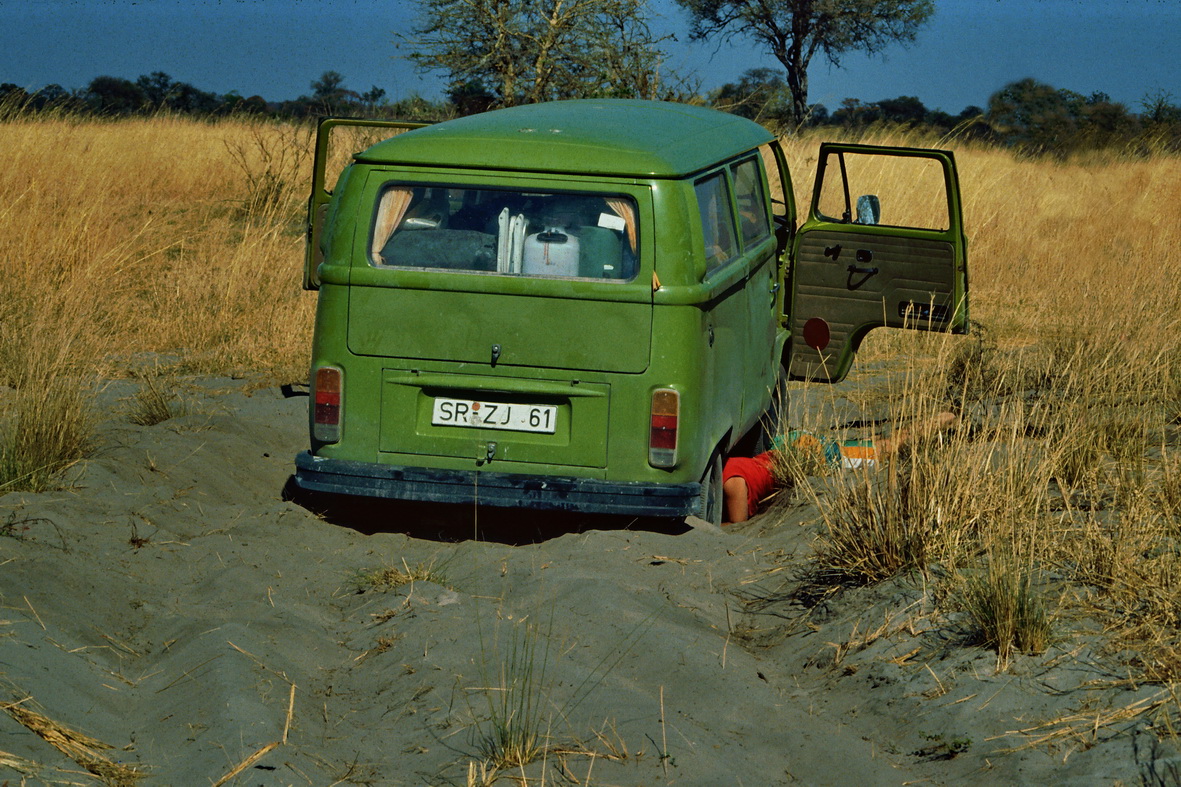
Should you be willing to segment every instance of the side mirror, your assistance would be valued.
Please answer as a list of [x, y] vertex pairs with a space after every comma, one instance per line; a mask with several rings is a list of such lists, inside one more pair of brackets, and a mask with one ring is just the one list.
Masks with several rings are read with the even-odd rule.
[[876, 195], [866, 194], [858, 197], [857, 202], [857, 219], [856, 223], [866, 225], [874, 225], [878, 224], [881, 216], [880, 201]]

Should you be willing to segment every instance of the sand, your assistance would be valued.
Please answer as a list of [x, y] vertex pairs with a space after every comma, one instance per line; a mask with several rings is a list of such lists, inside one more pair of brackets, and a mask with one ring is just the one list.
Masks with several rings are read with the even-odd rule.
[[[1070, 634], [1041, 656], [1018, 656], [1007, 672], [997, 672], [995, 652], [965, 645], [954, 614], [933, 614], [934, 599], [919, 576], [815, 599], [801, 581], [818, 527], [816, 509], [799, 498], [782, 501], [746, 524], [721, 530], [696, 520], [672, 524], [393, 504], [334, 505], [317, 512], [283, 496], [295, 455], [306, 441], [305, 389], [250, 389], [242, 380], [198, 379], [188, 385], [189, 414], [152, 426], [134, 426], [126, 417], [134, 383], [113, 381], [99, 397], [101, 448], [67, 473], [64, 491], [0, 496], [0, 784], [466, 785], [484, 782], [599, 785], [872, 785], [989, 783], [1176, 784], [1181, 756], [1148, 728], [1163, 689], [1127, 683], [1096, 659], [1087, 621], [1070, 621]], [[534, 731], [544, 756], [491, 775], [484, 755], [506, 725]], [[375, 587], [368, 578], [389, 568], [421, 577], [401, 586]]]

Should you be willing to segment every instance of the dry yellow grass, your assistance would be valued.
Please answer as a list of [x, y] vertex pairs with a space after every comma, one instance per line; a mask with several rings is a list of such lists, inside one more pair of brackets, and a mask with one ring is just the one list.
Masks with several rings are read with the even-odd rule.
[[[1181, 157], [1113, 151], [1066, 161], [1020, 159], [1003, 150], [880, 131], [864, 141], [955, 148], [970, 242], [972, 314], [976, 336], [960, 338], [877, 331], [864, 344], [859, 361], [886, 362], [898, 377], [880, 395], [899, 424], [949, 408], [962, 413], [962, 428], [937, 443], [922, 444], [866, 488], [821, 491], [826, 532], [817, 545], [817, 575], [866, 582], [866, 568], [922, 569], [936, 562], [944, 568], [946, 612], [968, 611], [1004, 663], [1009, 652], [1045, 647], [1045, 616], [1031, 614], [1026, 632], [1014, 610], [1037, 609], [1050, 600], [1100, 617], [1112, 636], [1111, 650], [1136, 677], [1171, 682], [1181, 676], [1181, 527], [1178, 458], [1181, 448], [1181, 346], [1176, 309], [1181, 300], [1181, 225], [1175, 219], [1181, 199]], [[789, 160], [812, 167], [816, 140], [790, 141]], [[811, 183], [797, 182], [798, 199], [805, 199]], [[1009, 555], [1005, 562], [987, 560], [988, 555]]]
[[[311, 168], [306, 155], [266, 161], [265, 157], [297, 146], [306, 152], [309, 137], [305, 128], [235, 119], [210, 124], [169, 117], [110, 122], [61, 118], [0, 123], [0, 140], [8, 164], [0, 174], [0, 267], [5, 295], [0, 305], [0, 376], [15, 386], [32, 366], [118, 373], [132, 355], [145, 352], [175, 354], [192, 371], [251, 374], [287, 380], [304, 378], [314, 297], [301, 292], [299, 274], [304, 244], [300, 216]], [[261, 203], [250, 188], [258, 180], [281, 184]]]
[[87, 395], [97, 380], [162, 365], [173, 371], [231, 374], [266, 381], [297, 381], [305, 379], [315, 296], [301, 291], [299, 271], [303, 253], [302, 208], [310, 174], [308, 128], [240, 119], [206, 123], [168, 116], [113, 122], [64, 116], [9, 118], [0, 123], [0, 146], [7, 157], [0, 184], [0, 387], [0, 434], [0, 490], [49, 488], [56, 473], [82, 456], [91, 444], [86, 408]]
[[[1078, 592], [1069, 592], [1139, 647], [1141, 673], [1160, 679], [1181, 677], [1181, 656], [1171, 644], [1181, 630], [1181, 480], [1176, 447], [1181, 415], [1181, 349], [1175, 308], [1181, 300], [1180, 158], [1110, 151], [1068, 161], [1030, 160], [986, 146], [880, 129], [858, 141], [955, 148], [970, 244], [973, 338], [926, 337], [879, 330], [866, 341], [861, 360], [888, 360], [901, 376], [886, 395], [899, 419], [960, 407], [967, 425], [934, 450], [919, 447], [878, 493], [893, 518], [890, 527], [920, 545], [919, 560], [940, 562], [964, 582], [984, 565], [980, 558], [1004, 543], [1018, 565], [1052, 569]], [[311, 137], [307, 127], [242, 119], [202, 122], [166, 116], [113, 122], [57, 116], [0, 120], [6, 167], [0, 171], [0, 282], [0, 459], [45, 443], [46, 421], [73, 423], [78, 429], [56, 436], [61, 448], [0, 475], [0, 490], [29, 485], [14, 476], [39, 472], [41, 483], [86, 452], [85, 392], [96, 380], [144, 369], [246, 375], [268, 382], [304, 379], [316, 297], [300, 290], [303, 206], [308, 187]], [[785, 140], [800, 207], [806, 211], [819, 138]], [[906, 188], [896, 186], [882, 201], [909, 199]], [[856, 496], [834, 511], [856, 511]]]

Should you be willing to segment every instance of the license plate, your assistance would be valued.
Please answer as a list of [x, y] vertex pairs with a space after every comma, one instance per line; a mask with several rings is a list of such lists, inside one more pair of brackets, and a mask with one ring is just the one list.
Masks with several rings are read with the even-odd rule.
[[435, 398], [432, 417], [432, 425], [450, 426], [546, 433], [555, 433], [557, 407], [553, 405], [513, 404], [498, 402]]

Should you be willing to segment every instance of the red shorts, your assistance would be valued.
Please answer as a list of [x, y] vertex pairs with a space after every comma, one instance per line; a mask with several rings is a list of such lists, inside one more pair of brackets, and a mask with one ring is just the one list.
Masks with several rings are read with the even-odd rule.
[[752, 516], [757, 513], [759, 501], [770, 493], [775, 485], [773, 472], [774, 460], [772, 452], [766, 452], [753, 457], [732, 457], [727, 460], [723, 469], [723, 483], [733, 477], [741, 477], [747, 485], [748, 504], [748, 514]]

